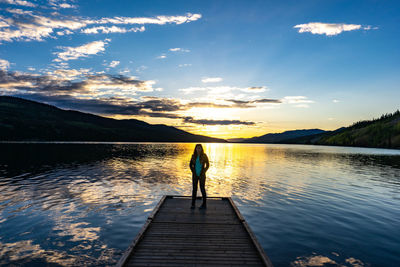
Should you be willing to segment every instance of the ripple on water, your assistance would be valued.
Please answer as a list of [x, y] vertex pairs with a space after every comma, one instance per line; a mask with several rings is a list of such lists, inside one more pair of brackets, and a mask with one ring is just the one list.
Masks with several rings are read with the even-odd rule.
[[[385, 150], [307, 146], [232, 144], [203, 144], [212, 164], [207, 174], [207, 191], [210, 196], [232, 196], [246, 219], [275, 266], [397, 266], [400, 261], [399, 250], [400, 200], [397, 195], [400, 191], [399, 168], [400, 152]], [[12, 157], [0, 157], [0, 265], [35, 265], [58, 264], [68, 266], [88, 265], [97, 266], [115, 264], [139, 230], [163, 194], [191, 195], [191, 175], [187, 165], [195, 144], [26, 144], [22, 145], [0, 144], [4, 153], [19, 154], [19, 162]]]

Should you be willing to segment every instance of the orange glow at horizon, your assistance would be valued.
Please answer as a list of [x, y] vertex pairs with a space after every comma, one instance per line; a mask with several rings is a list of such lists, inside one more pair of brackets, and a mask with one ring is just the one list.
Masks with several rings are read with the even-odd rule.
[[112, 116], [103, 116], [106, 117], [120, 120], [123, 119], [135, 119], [139, 120], [144, 121], [150, 124], [163, 124], [175, 127], [193, 134], [202, 135], [212, 137], [225, 139], [234, 138], [248, 138], [265, 134], [268, 132], [278, 132], [283, 129], [277, 128], [273, 128], [275, 129], [265, 127], [265, 125], [206, 125], [190, 124], [188, 123], [184, 124], [180, 123], [178, 124], [176, 119], [160, 118], [137, 116], [114, 115]]
[[[318, 120], [306, 121], [301, 118], [294, 117], [289, 119], [282, 117], [278, 114], [271, 114], [271, 119], [264, 123], [256, 114], [255, 117], [256, 125], [237, 125], [233, 124], [229, 125], [205, 125], [190, 123], [185, 123], [180, 119], [175, 119], [155, 117], [125, 115], [102, 116], [115, 119], [134, 119], [143, 121], [152, 124], [162, 124], [175, 127], [190, 133], [200, 135], [224, 139], [237, 138], [249, 138], [264, 135], [270, 133], [279, 133], [290, 130], [303, 129], [311, 129], [334, 130], [346, 124], [344, 123], [325, 120], [322, 119]], [[224, 117], [235, 121], [239, 117]], [[221, 117], [213, 117], [212, 120], [219, 120]], [[240, 118], [238, 119], [243, 121], [251, 121], [249, 120]]]

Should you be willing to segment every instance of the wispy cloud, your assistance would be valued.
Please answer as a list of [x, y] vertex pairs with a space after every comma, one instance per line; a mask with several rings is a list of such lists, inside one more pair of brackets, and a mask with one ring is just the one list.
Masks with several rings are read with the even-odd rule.
[[222, 120], [202, 119], [194, 119], [193, 117], [187, 116], [189, 117], [185, 117], [183, 121], [186, 123], [190, 123], [206, 125], [254, 125], [257, 123], [250, 121], [230, 120]]
[[144, 65], [142, 65], [138, 67], [137, 66], [136, 71], [137, 73], [141, 73], [147, 69], [148, 67]]
[[77, 8], [77, 6], [73, 4], [67, 3], [67, 1], [65, 0], [59, 1], [61, 0], [49, 0], [49, 6], [53, 9], [58, 9], [73, 8]]
[[75, 47], [60, 47], [65, 51], [61, 52], [56, 52], [57, 57], [58, 58], [53, 61], [59, 61], [63, 60], [66, 61], [80, 58], [81, 57], [87, 57], [90, 55], [94, 55], [100, 52], [106, 51], [105, 50], [105, 46], [110, 40], [111, 39], [106, 39], [103, 41], [101, 40], [88, 43], [81, 46]]
[[66, 3], [62, 3], [57, 6], [60, 8], [76, 8], [76, 6], [71, 4]]
[[200, 80], [204, 83], [215, 83], [222, 82], [223, 80], [223, 78], [219, 77], [205, 77]]
[[22, 11], [18, 9], [7, 9], [7, 11], [12, 13], [14, 17], [8, 18], [0, 16], [0, 24], [4, 25], [0, 29], [0, 41], [43, 41], [44, 38], [51, 37], [55, 29], [74, 30], [84, 27], [86, 23], [73, 18], [68, 19], [64, 18], [52, 18], [39, 15], [36, 15], [29, 11]]
[[137, 32], [143, 32], [145, 31], [145, 27], [144, 26], [131, 28], [129, 29], [123, 27], [113, 26], [109, 27], [99, 26], [98, 27], [86, 28], [81, 30], [81, 33], [92, 34], [96, 34], [101, 33], [105, 34], [112, 33], [118, 33]]
[[30, 7], [35, 7], [37, 6], [33, 3], [23, 0], [0, 0], [0, 3], [4, 3], [14, 5]]
[[[12, 16], [0, 16], [0, 41], [42, 41], [46, 38], [56, 38], [56, 35], [62, 36], [62, 35], [74, 33], [78, 30], [82, 33], [90, 34], [101, 33], [114, 33], [141, 32], [145, 30], [144, 24], [154, 24], [158, 25], [173, 24], [179, 24], [188, 23], [200, 19], [202, 15], [189, 13], [179, 16], [167, 16], [145, 17], [115, 17], [95, 19], [72, 16], [65, 16], [58, 14], [50, 14], [44, 15], [37, 12], [25, 11], [18, 9], [6, 9]], [[128, 25], [131, 24], [137, 24], [141, 25], [140, 27], [128, 28], [114, 26], [122, 24]], [[94, 27], [86, 28], [91, 25], [100, 25]], [[8, 3], [15, 2], [10, 0]]]
[[233, 102], [235, 107], [244, 108], [248, 108], [255, 107], [254, 104], [260, 103], [264, 104], [267, 103], [278, 104], [282, 103], [282, 100], [276, 99], [261, 99], [251, 100], [245, 101], [247, 100], [241, 100], [229, 99], [224, 101], [226, 101]]
[[181, 24], [190, 22], [195, 21], [201, 18], [201, 14], [195, 14], [187, 13], [186, 15], [180, 16], [167, 16], [145, 17], [123, 17], [103, 18], [94, 22], [94, 23], [99, 24], [108, 24], [106, 23], [115, 24], [156, 24], [161, 25], [173, 23], [174, 24]]
[[233, 90], [240, 90], [241, 88], [229, 86], [209, 86], [205, 87], [194, 87], [182, 88], [178, 90], [184, 92], [184, 94], [191, 94], [197, 91], [206, 91], [207, 94], [214, 95], [222, 94], [227, 93]]
[[59, 35], [60, 36], [73, 34], [73, 32], [67, 29], [62, 31], [57, 31], [57, 35]]
[[293, 104], [295, 106], [293, 107], [304, 108], [309, 108], [309, 104], [315, 102], [312, 100], [308, 99], [308, 97], [304, 96], [285, 96], [282, 100], [283, 103]]
[[345, 31], [351, 31], [363, 29], [366, 30], [377, 29], [377, 27], [365, 26], [364, 26], [357, 24], [332, 23], [310, 22], [311, 23], [295, 25], [294, 28], [297, 28], [299, 33], [309, 32], [313, 34], [320, 34], [320, 35], [324, 34], [327, 36], [332, 36], [337, 35]]
[[7, 70], [10, 66], [10, 62], [6, 60], [2, 59], [0, 59], [0, 69], [3, 70]]
[[189, 63], [184, 63], [186, 64], [179, 64], [178, 67], [189, 67], [193, 65]]
[[181, 48], [170, 48], [169, 51], [174, 52], [190, 52], [190, 50]]
[[164, 59], [168, 57], [164, 54], [161, 55], [156, 58], [159, 59]]
[[[20, 15], [27, 14], [31, 15], [33, 12], [34, 11], [19, 9], [21, 8], [7, 8], [6, 11], [13, 14], [18, 14]], [[4, 25], [7, 26], [9, 25]]]
[[119, 65], [120, 63], [120, 61], [118, 61], [114, 60], [116, 61], [111, 61], [109, 65], [109, 67], [113, 68]]
[[258, 93], [267, 91], [267, 87], [265, 86], [251, 86], [253, 87], [249, 87], [241, 89], [241, 91], [247, 92], [250, 93]]
[[77, 6], [73, 4], [68, 3], [64, 0], [65, 1], [53, 0], [49, 0], [49, 4], [52, 9], [66, 9], [77, 8]]
[[[220, 86], [191, 87], [179, 89], [179, 91], [181, 91], [185, 93], [185, 94], [189, 94], [193, 93], [197, 91], [204, 91], [209, 95], [217, 96], [218, 95], [225, 95], [230, 92], [235, 91], [239, 91], [247, 93], [252, 93], [250, 94], [264, 92], [268, 90], [269, 89], [265, 86], [241, 87], [240, 87], [222, 85]], [[222, 81], [222, 78], [218, 77], [215, 77], [211, 78], [203, 78], [202, 81], [204, 83], [214, 83]]]

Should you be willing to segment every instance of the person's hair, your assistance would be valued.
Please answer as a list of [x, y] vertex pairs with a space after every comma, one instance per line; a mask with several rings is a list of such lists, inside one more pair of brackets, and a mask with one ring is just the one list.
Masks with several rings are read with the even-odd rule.
[[197, 156], [197, 147], [201, 147], [201, 154], [198, 156], [202, 157], [204, 153], [204, 150], [201, 144], [196, 144], [195, 148], [194, 149], [193, 155], [191, 155], [195, 158], [197, 158], [198, 154]]

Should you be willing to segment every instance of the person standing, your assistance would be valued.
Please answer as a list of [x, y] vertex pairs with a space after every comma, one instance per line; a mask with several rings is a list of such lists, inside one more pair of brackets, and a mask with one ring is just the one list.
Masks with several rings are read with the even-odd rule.
[[206, 172], [209, 167], [209, 161], [207, 156], [204, 152], [203, 148], [201, 144], [196, 144], [194, 151], [191, 158], [189, 166], [192, 172], [192, 181], [193, 185], [192, 194], [192, 200], [191, 209], [195, 209], [195, 204], [197, 193], [198, 182], [200, 182], [200, 188], [202, 195], [203, 202], [199, 209], [207, 209], [206, 198], [206, 192], [205, 188]]

